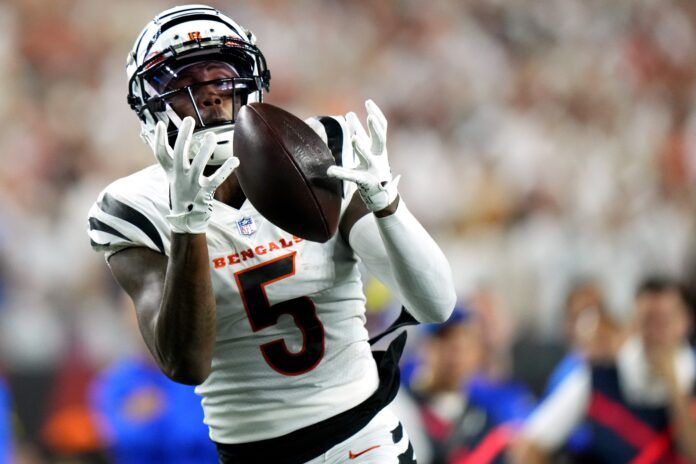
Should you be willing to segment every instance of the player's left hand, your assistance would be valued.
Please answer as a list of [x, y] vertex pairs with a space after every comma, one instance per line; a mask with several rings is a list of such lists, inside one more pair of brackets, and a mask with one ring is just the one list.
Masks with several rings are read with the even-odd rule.
[[385, 209], [395, 200], [398, 194], [397, 185], [400, 177], [393, 178], [388, 160], [386, 144], [387, 121], [385, 116], [376, 104], [371, 100], [367, 100], [365, 104], [368, 113], [367, 122], [369, 136], [360, 122], [356, 114], [352, 111], [345, 116], [352, 136], [351, 140], [353, 148], [359, 160], [359, 165], [352, 169], [340, 166], [330, 166], [326, 172], [329, 176], [352, 182], [357, 185], [359, 194], [369, 210], [375, 212]]

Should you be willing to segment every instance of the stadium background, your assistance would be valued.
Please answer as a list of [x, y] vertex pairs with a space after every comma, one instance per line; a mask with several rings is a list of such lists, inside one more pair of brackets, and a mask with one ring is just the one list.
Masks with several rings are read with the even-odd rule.
[[[501, 366], [539, 391], [563, 344], [563, 303], [568, 288], [579, 278], [595, 278], [606, 295], [609, 310], [621, 321], [627, 318], [635, 285], [647, 273], [660, 272], [690, 281], [696, 258], [693, 236], [696, 177], [696, 114], [693, 106], [696, 77], [696, 3], [688, 1], [526, 0], [406, 1], [210, 1], [256, 33], [273, 75], [269, 101], [302, 116], [363, 112], [363, 100], [373, 97], [390, 120], [389, 151], [394, 171], [403, 175], [401, 191], [410, 208], [438, 240], [452, 264], [458, 292], [464, 305], [486, 314], [486, 339], [506, 359]], [[109, 275], [102, 256], [92, 252], [86, 234], [86, 212], [100, 190], [112, 180], [155, 161], [138, 137], [139, 123], [126, 104], [125, 57], [142, 25], [171, 2], [122, 0], [13, 0], [0, 3], [0, 157], [0, 363], [14, 406], [16, 450], [28, 462], [41, 462], [34, 449], [79, 446], [51, 434], [52, 420], [78, 427], [85, 392], [94, 374], [116, 360], [141, 349], [126, 316], [130, 308]], [[379, 286], [367, 283], [372, 312], [390, 306]], [[548, 354], [546, 363], [528, 362], [540, 353]]]

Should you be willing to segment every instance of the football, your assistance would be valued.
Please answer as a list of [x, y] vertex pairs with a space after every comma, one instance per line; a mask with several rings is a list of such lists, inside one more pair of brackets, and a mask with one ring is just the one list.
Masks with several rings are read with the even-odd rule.
[[338, 227], [341, 199], [341, 182], [326, 175], [327, 168], [336, 163], [328, 147], [319, 136], [303, 120], [280, 108], [266, 103], [252, 103], [243, 107], [236, 118], [232, 152], [241, 160], [236, 172], [241, 188], [253, 206], [270, 222], [293, 235], [316, 242], [326, 242], [334, 235]]

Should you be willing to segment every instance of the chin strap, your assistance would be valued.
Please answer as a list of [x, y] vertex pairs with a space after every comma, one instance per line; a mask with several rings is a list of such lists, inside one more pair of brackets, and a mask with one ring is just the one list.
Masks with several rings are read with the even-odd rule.
[[217, 140], [217, 144], [210, 159], [207, 164], [214, 166], [222, 165], [225, 161], [233, 156], [233, 125], [225, 125], [199, 131], [193, 135], [191, 146], [194, 152], [202, 146], [204, 139], [207, 133], [215, 133]]

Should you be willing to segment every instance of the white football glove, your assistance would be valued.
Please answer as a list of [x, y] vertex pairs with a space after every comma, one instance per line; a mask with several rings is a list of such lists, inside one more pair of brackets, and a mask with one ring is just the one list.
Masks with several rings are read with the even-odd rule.
[[326, 172], [329, 176], [353, 182], [357, 185], [359, 194], [369, 210], [373, 212], [383, 210], [395, 200], [398, 194], [397, 187], [400, 176], [393, 178], [388, 161], [386, 142], [387, 120], [376, 104], [371, 100], [367, 100], [365, 104], [368, 114], [367, 121], [369, 137], [355, 113], [351, 112], [346, 115], [346, 120], [352, 135], [351, 140], [353, 148], [359, 159], [359, 165], [353, 169], [340, 166], [330, 166]]
[[167, 216], [172, 232], [196, 234], [205, 233], [212, 211], [212, 203], [214, 191], [234, 170], [239, 164], [239, 159], [233, 156], [227, 160], [209, 177], [201, 176], [217, 144], [217, 139], [214, 133], [207, 133], [199, 151], [190, 162], [190, 145], [195, 123], [193, 118], [187, 116], [181, 124], [173, 151], [168, 144], [166, 125], [162, 122], [158, 122], [155, 133], [155, 156], [168, 176], [171, 214]]

